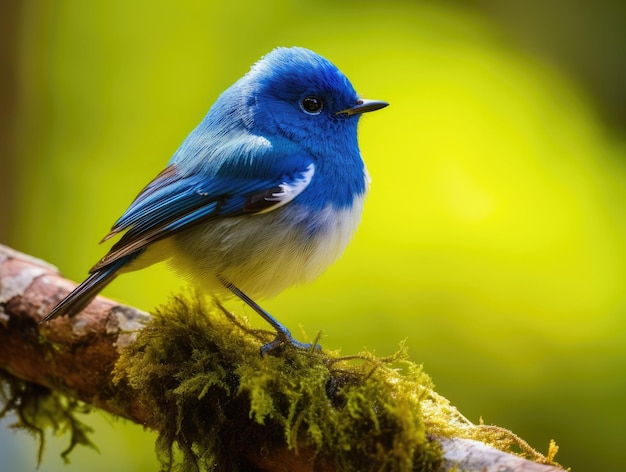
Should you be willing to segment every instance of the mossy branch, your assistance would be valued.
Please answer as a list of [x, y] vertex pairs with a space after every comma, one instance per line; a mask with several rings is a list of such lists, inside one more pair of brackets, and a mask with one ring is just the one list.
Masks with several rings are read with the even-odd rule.
[[218, 305], [179, 297], [152, 315], [98, 297], [83, 313], [73, 318], [62, 318], [46, 324], [38, 324], [52, 304], [61, 299], [74, 284], [61, 278], [54, 267], [0, 245], [0, 417], [11, 411], [17, 413], [19, 425], [45, 438], [44, 428], [69, 429], [72, 444], [88, 444], [88, 427], [74, 420], [73, 411], [89, 404], [154, 429], [158, 434], [157, 446], [163, 470], [208, 470], [217, 465], [222, 470], [307, 471], [396, 470], [400, 471], [499, 470], [548, 472], [562, 470], [552, 459], [557, 449], [552, 444], [546, 458], [513, 434], [499, 427], [470, 424], [448, 401], [434, 392], [429, 378], [419, 366], [409, 361], [403, 347], [392, 357], [379, 359], [366, 352], [344, 358], [333, 352], [286, 349], [261, 358], [258, 348], [272, 338], [273, 333], [252, 330]]

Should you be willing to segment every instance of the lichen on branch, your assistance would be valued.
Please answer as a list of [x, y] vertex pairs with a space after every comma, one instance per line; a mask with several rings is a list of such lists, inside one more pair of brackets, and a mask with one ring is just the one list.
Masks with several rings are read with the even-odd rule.
[[391, 358], [379, 359], [365, 353], [357, 356], [341, 357], [337, 353], [313, 350], [305, 351], [288, 347], [273, 355], [260, 356], [259, 348], [273, 334], [249, 330], [219, 306], [207, 313], [205, 304], [176, 297], [170, 304], [158, 310], [151, 323], [142, 330], [133, 344], [123, 352], [115, 368], [115, 381], [136, 393], [151, 413], [149, 421], [159, 432], [158, 446], [163, 464], [172, 464], [175, 445], [182, 451], [184, 469], [205, 468], [218, 464], [228, 470], [242, 469], [259, 458], [234, 456], [229, 452], [249, 450], [249, 442], [258, 441], [258, 451], [284, 449], [295, 451], [304, 448], [311, 452], [320, 469], [331, 460], [336, 470], [434, 470], [440, 459], [439, 447], [427, 438], [426, 424], [421, 413], [420, 402], [430, 394], [432, 386], [430, 379], [420, 367], [408, 361], [404, 347]]
[[78, 420], [80, 414], [94, 406], [158, 431], [157, 448], [164, 470], [252, 470], [267, 471], [408, 470], [412, 471], [447, 470], [516, 470], [548, 472], [563, 470], [553, 462], [557, 447], [551, 443], [546, 458], [508, 430], [470, 422], [433, 389], [431, 381], [419, 365], [410, 362], [403, 346], [389, 358], [377, 358], [368, 352], [343, 357], [338, 352], [284, 348], [262, 357], [259, 349], [276, 334], [252, 329], [219, 305], [198, 296], [178, 296], [152, 316], [133, 308], [99, 297], [75, 318], [63, 317], [41, 325], [43, 315], [75, 285], [44, 263], [0, 244], [0, 418], [15, 413], [16, 424], [39, 437], [43, 448], [46, 430], [71, 433], [68, 452], [77, 444], [92, 445], [88, 439], [89, 427]]

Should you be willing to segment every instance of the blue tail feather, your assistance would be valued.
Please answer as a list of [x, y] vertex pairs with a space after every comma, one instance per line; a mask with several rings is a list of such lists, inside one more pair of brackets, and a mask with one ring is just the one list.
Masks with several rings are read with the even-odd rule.
[[131, 254], [118, 260], [113, 263], [94, 272], [84, 281], [79, 285], [49, 312], [42, 321], [43, 322], [51, 320], [59, 316], [66, 315], [73, 316], [81, 311], [97, 296], [99, 292], [115, 278], [119, 269], [136, 258], [137, 254]]

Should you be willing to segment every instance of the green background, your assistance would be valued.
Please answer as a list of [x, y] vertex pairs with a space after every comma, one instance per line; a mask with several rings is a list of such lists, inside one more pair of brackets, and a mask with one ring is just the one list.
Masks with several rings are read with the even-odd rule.
[[[324, 331], [323, 344], [349, 354], [366, 348], [386, 356], [406, 337], [412, 360], [422, 363], [439, 390], [470, 419], [508, 427], [544, 453], [551, 438], [561, 446], [557, 460], [574, 470], [618, 470], [624, 462], [626, 335], [626, 219], [625, 75], [626, 13], [618, 2], [553, 1], [549, 2], [425, 2], [183, 1], [179, 2], [44, 0], [4, 3], [2, 60], [3, 74], [0, 241], [57, 265], [67, 277], [78, 280], [107, 249], [96, 244], [146, 182], [159, 172], [188, 132], [199, 122], [219, 93], [246, 72], [253, 62], [276, 46], [303, 45], [325, 56], [343, 70], [364, 97], [390, 101], [391, 107], [363, 118], [359, 129], [361, 149], [373, 180], [361, 226], [344, 257], [314, 284], [290, 289], [263, 305], [302, 338]], [[40, 471], [154, 471], [153, 434], [96, 411], [85, 419], [97, 430], [93, 438], [100, 451], [77, 449], [66, 466], [59, 455], [68, 438], [50, 439]], [[163, 302], [184, 284], [161, 266], [119, 278], [103, 294], [146, 309]], [[36, 440], [10, 431], [7, 419], [0, 424], [0, 470], [36, 470]], [[236, 300], [230, 306], [256, 323], [253, 313]]]

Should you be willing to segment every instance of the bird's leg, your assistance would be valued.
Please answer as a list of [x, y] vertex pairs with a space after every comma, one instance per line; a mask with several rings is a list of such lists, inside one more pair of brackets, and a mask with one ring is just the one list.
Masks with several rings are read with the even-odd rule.
[[[218, 279], [222, 284], [226, 288], [246, 303], [275, 329], [277, 333], [276, 339], [266, 344], [261, 347], [261, 354], [264, 355], [268, 353], [284, 343], [288, 343], [298, 348], [309, 350], [313, 347], [313, 343], [302, 343], [293, 338], [289, 330], [269, 313], [262, 308], [248, 296], [233, 284], [219, 275]], [[319, 349], [319, 345], [315, 345], [315, 349]]]

